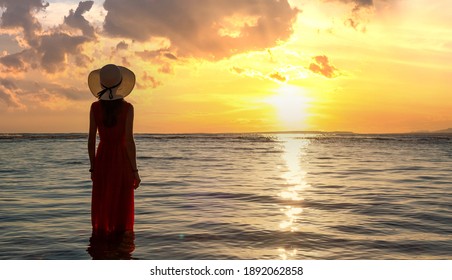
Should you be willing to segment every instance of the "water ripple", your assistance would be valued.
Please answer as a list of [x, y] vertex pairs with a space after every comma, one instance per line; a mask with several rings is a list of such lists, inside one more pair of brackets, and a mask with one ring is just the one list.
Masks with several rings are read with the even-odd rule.
[[[452, 166], [452, 137], [447, 135], [368, 135], [311, 133], [307, 134], [212, 134], [163, 135], [140, 134], [136, 136], [138, 162], [143, 182], [135, 194], [135, 238], [133, 242], [134, 251], [120, 257], [139, 259], [452, 259], [452, 191], [450, 166]], [[10, 135], [0, 134], [0, 205], [0, 243], [2, 247], [0, 259], [87, 259], [98, 256], [97, 245], [91, 242], [90, 206], [91, 184], [88, 171], [89, 163], [86, 151], [86, 134], [55, 135], [39, 134], [24, 134]]]

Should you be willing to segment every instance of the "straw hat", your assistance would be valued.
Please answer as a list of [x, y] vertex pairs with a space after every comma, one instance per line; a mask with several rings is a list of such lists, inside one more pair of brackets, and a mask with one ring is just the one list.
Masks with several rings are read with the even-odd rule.
[[121, 66], [117, 66], [113, 64], [108, 64], [99, 69], [95, 70], [90, 73], [88, 77], [88, 85], [92, 93], [96, 98], [104, 100], [114, 100], [123, 98], [130, 94], [135, 84], [135, 74], [130, 70], [126, 68]]

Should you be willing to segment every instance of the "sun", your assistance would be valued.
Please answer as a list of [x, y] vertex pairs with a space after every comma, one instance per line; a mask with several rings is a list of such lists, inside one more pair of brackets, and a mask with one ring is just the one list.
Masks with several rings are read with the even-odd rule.
[[270, 104], [275, 108], [278, 120], [280, 123], [282, 129], [289, 130], [301, 130], [307, 128], [307, 123], [306, 123], [308, 115], [307, 110], [309, 106], [310, 100], [307, 96], [305, 89], [301, 87], [292, 85], [287, 85], [283, 85], [276, 90], [276, 94], [264, 100], [266, 103]]

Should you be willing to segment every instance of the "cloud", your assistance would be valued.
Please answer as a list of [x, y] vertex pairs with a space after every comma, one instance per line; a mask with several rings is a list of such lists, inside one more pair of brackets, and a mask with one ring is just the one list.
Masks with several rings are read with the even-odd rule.
[[177, 58], [174, 54], [170, 53], [165, 53], [164, 55], [165, 57], [170, 59], [173, 60], [177, 60]]
[[117, 51], [122, 50], [127, 50], [129, 46], [124, 40], [120, 42], [119, 42], [116, 47], [116, 49]]
[[95, 33], [94, 28], [83, 16], [83, 14], [91, 9], [94, 3], [94, 1], [86, 1], [82, 2], [78, 2], [80, 3], [75, 11], [71, 9], [69, 13], [69, 15], [64, 17], [64, 23], [65, 23], [69, 26], [80, 29], [81, 30], [83, 35], [91, 38], [95, 37]]
[[[12, 28], [23, 28], [23, 38], [26, 43], [22, 51], [0, 57], [0, 63], [10, 71], [21, 72], [29, 70], [29, 68], [36, 68], [40, 65], [46, 72], [53, 73], [64, 70], [70, 61], [67, 57], [73, 57], [74, 61], [77, 66], [85, 66], [90, 60], [87, 56], [82, 53], [82, 45], [95, 39], [94, 29], [83, 16], [85, 12], [90, 10], [93, 4], [93, 1], [80, 2], [75, 12], [71, 10], [68, 16], [64, 18], [64, 24], [46, 32], [42, 32], [40, 24], [34, 15], [37, 12], [46, 8], [49, 4], [44, 4], [39, 0], [25, 0], [21, 1], [11, 0], [0, 0], [1, 7], [6, 8], [2, 16], [1, 27]], [[70, 30], [66, 30], [67, 26], [82, 30], [82, 35], [72, 35]], [[20, 42], [20, 37], [16, 39]]]
[[58, 71], [64, 70], [66, 66], [66, 59], [67, 55], [73, 55], [79, 63], [83, 64], [86, 60], [81, 53], [82, 47], [81, 49], [81, 45], [89, 41], [86, 37], [82, 36], [71, 36], [67, 34], [63, 33], [55, 33], [50, 35], [45, 35], [41, 37], [41, 43], [38, 49], [41, 56], [41, 65], [46, 71], [50, 73], [54, 73]]
[[287, 80], [287, 78], [278, 72], [276, 72], [269, 75], [270, 78], [279, 82], [286, 82]]
[[41, 0], [0, 0], [0, 7], [4, 8], [3, 14], [1, 16], [1, 27], [7, 29], [22, 28], [24, 33], [24, 37], [30, 46], [37, 46], [37, 32], [41, 30], [41, 26], [39, 22], [34, 15], [37, 12], [45, 9], [49, 4], [45, 3]]
[[167, 51], [169, 50], [165, 49], [157, 49], [159, 50], [155, 50], [149, 51], [151, 50], [138, 51], [134, 53], [144, 59], [151, 60], [158, 58], [158, 59], [167, 58], [171, 60], [177, 60], [177, 57], [173, 54]]
[[17, 103], [14, 99], [9, 90], [6, 90], [4, 87], [0, 86], [0, 103], [2, 103], [6, 104], [7, 107], [18, 107]]
[[[122, 65], [127, 66], [129, 66], [130, 65], [125, 56], [120, 56], [122, 55], [126, 54], [125, 53], [129, 48], [129, 44], [124, 41], [126, 40], [123, 40], [116, 44], [116, 46], [111, 48], [111, 53], [109, 58], [112, 62], [113, 61], [115, 57], [121, 57], [122, 61]], [[126, 62], [127, 64], [123, 63]]]
[[349, 18], [345, 21], [345, 25], [349, 26], [355, 29], [356, 30], [357, 30], [359, 23], [355, 20], [351, 18]]
[[143, 59], [148, 60], [152, 60], [161, 56], [162, 52], [162, 50], [151, 50], [153, 51], [148, 50], [145, 50], [141, 51], [137, 51], [134, 53]]
[[[9, 72], [23, 72], [25, 71], [32, 66], [29, 62], [35, 59], [36, 55], [35, 51], [31, 49], [27, 49], [20, 52], [3, 56], [4, 57], [0, 57], [0, 64], [2, 64], [8, 71]], [[34, 64], [32, 68], [37, 67]]]
[[326, 0], [329, 2], [335, 2], [337, 1], [347, 3], [354, 3], [355, 5], [355, 6], [354, 10], [358, 10], [362, 8], [365, 8], [370, 7], [374, 5], [374, 1], [372, 0]]
[[127, 57], [121, 57], [121, 59], [122, 65], [126, 67], [130, 67], [131, 65], [129, 61], [128, 62]]
[[313, 58], [315, 62], [311, 63], [308, 69], [315, 73], [320, 74], [328, 78], [332, 78], [336, 76], [336, 70], [339, 70], [333, 66], [329, 64], [329, 61], [327, 56], [323, 55], [324, 56], [317, 56], [313, 57]]
[[274, 81], [274, 79], [269, 77], [271, 76], [258, 70], [251, 68], [244, 68], [233, 66], [230, 70], [234, 73], [247, 77], [260, 79], [265, 80], [270, 80]]
[[232, 72], [242, 76], [264, 80], [266, 80], [279, 83], [284, 83], [290, 80], [290, 73], [287, 75], [283, 74], [277, 70], [267, 74], [255, 69], [247, 68], [243, 68], [234, 66], [230, 69]]
[[0, 79], [0, 85], [4, 87], [6, 89], [13, 90], [17, 89], [17, 87], [13, 80], [7, 79]]
[[241, 74], [245, 72], [246, 70], [242, 68], [234, 66], [231, 70], [236, 73], [239, 74]]
[[151, 62], [152, 63], [160, 66], [158, 70], [160, 73], [171, 74], [173, 73], [173, 69], [170, 63], [168, 63], [168, 60], [175, 61], [179, 59], [175, 56], [175, 55], [171, 53], [166, 49], [161, 49], [157, 50], [152, 50], [136, 51], [135, 54], [143, 59]]
[[103, 7], [108, 11], [104, 24], [104, 29], [108, 35], [143, 41], [153, 38], [167, 38], [171, 43], [171, 49], [176, 51], [178, 56], [203, 58], [217, 60], [239, 53], [272, 47], [289, 38], [292, 33], [292, 26], [299, 12], [296, 8], [291, 8], [287, 0], [268, 0], [264, 1], [250, 0], [186, 0], [182, 1], [174, 0], [138, 0], [134, 1], [112, 0], [106, 0]]
[[310, 64], [311, 57], [307, 57], [299, 52], [289, 50], [283, 47], [240, 55], [231, 59], [232, 65], [229, 67], [231, 72], [240, 76], [269, 81], [279, 83], [292, 83], [298, 81], [302, 81], [306, 79], [311, 75], [311, 71], [307, 69], [306, 64]]
[[364, 7], [372, 6], [374, 4], [373, 1], [374, 0], [346, 0], [344, 1], [351, 2], [355, 2], [357, 6]]
[[16, 92], [20, 91], [14, 81], [7, 79], [1, 79], [0, 77], [0, 103], [4, 103], [7, 107], [7, 108], [20, 109], [24, 109], [25, 107], [19, 100]]
[[[366, 24], [368, 22], [367, 17], [367, 13], [375, 9], [379, 6], [374, 4], [377, 0], [323, 0], [329, 2], [338, 2], [355, 4], [350, 14], [346, 20], [344, 20], [344, 25], [352, 28], [357, 31], [365, 33], [367, 31]], [[399, 0], [380, 0], [380, 2], [389, 3]]]
[[167, 74], [171, 74], [174, 73], [173, 69], [171, 65], [172, 64], [167, 63], [163, 63], [159, 69], [158, 68], [158, 72]]
[[344, 25], [350, 27], [352, 27], [354, 30], [359, 31], [364, 33], [368, 30], [367, 29], [365, 25], [359, 17], [360, 16], [354, 15], [355, 16], [351, 17], [344, 21]]
[[[23, 85], [26, 90], [25, 94], [33, 96], [39, 100], [47, 100], [57, 96], [61, 97], [65, 99], [75, 101], [82, 100], [86, 100], [94, 98], [89, 92], [82, 87], [78, 87], [62, 85], [55, 83], [40, 82], [36, 82], [32, 84], [25, 84]], [[31, 89], [32, 85], [36, 88], [41, 88], [41, 91], [36, 92]]]
[[138, 89], [142, 89], [155, 88], [162, 84], [161, 83], [161, 82], [155, 79], [157, 78], [154, 77], [147, 74], [149, 73], [145, 72], [144, 72], [140, 82], [137, 82], [137, 87]]

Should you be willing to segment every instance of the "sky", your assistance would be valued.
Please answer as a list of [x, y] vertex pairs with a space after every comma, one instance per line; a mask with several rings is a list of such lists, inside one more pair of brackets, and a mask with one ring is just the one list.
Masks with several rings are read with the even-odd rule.
[[134, 91], [126, 98], [135, 108], [135, 133], [210, 133], [312, 130], [319, 131], [351, 131], [359, 133], [391, 133], [440, 130], [452, 127], [452, 22], [450, 18], [452, 2], [448, 0], [143, 0], [103, 0], [87, 1], [57, 0], [0, 0], [0, 133], [41, 132], [87, 132], [90, 103], [97, 101], [87, 87], [88, 73], [109, 63], [125, 66], [136, 74], [137, 81]]

